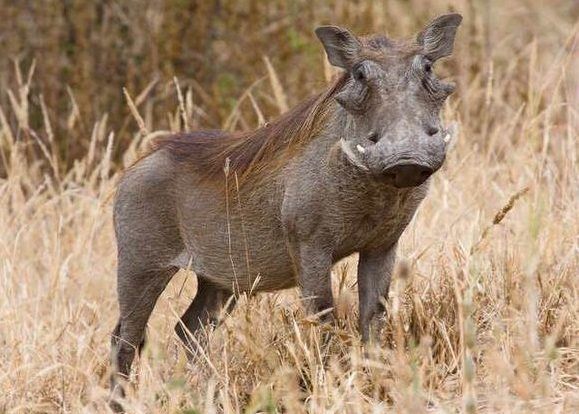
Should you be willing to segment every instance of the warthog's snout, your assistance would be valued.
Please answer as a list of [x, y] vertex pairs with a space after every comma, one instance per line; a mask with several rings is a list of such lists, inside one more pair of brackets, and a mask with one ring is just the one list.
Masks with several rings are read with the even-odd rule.
[[384, 177], [393, 185], [398, 188], [415, 187], [425, 182], [435, 171], [430, 167], [425, 165], [409, 163], [401, 164], [395, 165], [384, 170]]

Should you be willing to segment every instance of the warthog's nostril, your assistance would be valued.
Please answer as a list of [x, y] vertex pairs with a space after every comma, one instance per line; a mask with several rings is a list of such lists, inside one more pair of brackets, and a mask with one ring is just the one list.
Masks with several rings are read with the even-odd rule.
[[432, 168], [424, 165], [414, 164], [401, 164], [390, 167], [383, 172], [385, 179], [396, 187], [400, 188], [418, 186], [428, 179], [432, 174], [434, 172]]
[[377, 143], [379, 140], [379, 135], [376, 133], [372, 133], [366, 138], [369, 140], [374, 143]]

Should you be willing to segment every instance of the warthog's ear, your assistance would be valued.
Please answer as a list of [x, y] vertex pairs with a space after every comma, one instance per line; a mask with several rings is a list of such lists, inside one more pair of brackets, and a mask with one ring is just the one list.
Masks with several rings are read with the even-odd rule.
[[333, 65], [347, 70], [351, 69], [352, 65], [359, 53], [362, 47], [361, 42], [352, 33], [345, 29], [335, 26], [320, 26], [314, 31], [323, 45], [327, 54], [329, 62]]
[[417, 40], [418, 44], [423, 47], [424, 53], [427, 57], [433, 61], [448, 56], [452, 54], [456, 32], [462, 20], [461, 14], [446, 14], [438, 17], [428, 24], [428, 26], [418, 35]]

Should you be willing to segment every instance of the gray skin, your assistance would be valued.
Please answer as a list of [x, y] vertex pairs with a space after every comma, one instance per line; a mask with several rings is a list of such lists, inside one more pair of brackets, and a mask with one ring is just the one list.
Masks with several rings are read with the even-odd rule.
[[[160, 149], [142, 160], [125, 173], [120, 183], [114, 209], [115, 230], [118, 242], [118, 289], [120, 317], [112, 338], [113, 380], [113, 398], [124, 395], [117, 378], [128, 377], [135, 354], [144, 340], [145, 327], [157, 300], [171, 278], [181, 268], [191, 268], [198, 277], [198, 292], [175, 329], [191, 353], [202, 341], [201, 328], [213, 325], [225, 304], [231, 311], [238, 293], [279, 290], [299, 285], [308, 312], [316, 313], [333, 308], [330, 269], [339, 260], [358, 251], [359, 327], [363, 342], [370, 341], [371, 322], [383, 310], [382, 301], [387, 296], [399, 238], [426, 194], [431, 175], [441, 167], [445, 158], [448, 137], [440, 122], [439, 110], [454, 87], [437, 80], [430, 67], [435, 61], [451, 54], [460, 15], [450, 14], [435, 19], [411, 43], [395, 42], [380, 36], [357, 38], [347, 30], [332, 26], [323, 26], [316, 30], [331, 63], [351, 73], [351, 77], [330, 106], [326, 122], [317, 136], [280, 170], [257, 186], [244, 187], [227, 197], [223, 185], [208, 185], [190, 168], [174, 160], [166, 149]], [[235, 186], [234, 179], [230, 176], [226, 185]], [[115, 401], [112, 408], [123, 409]]]

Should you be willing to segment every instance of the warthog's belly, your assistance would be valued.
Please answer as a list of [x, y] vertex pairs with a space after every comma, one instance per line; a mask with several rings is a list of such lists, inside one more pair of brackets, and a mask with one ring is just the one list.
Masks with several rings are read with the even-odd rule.
[[276, 240], [269, 240], [267, 246], [259, 246], [252, 244], [242, 247], [234, 243], [230, 251], [226, 243], [217, 245], [210, 240], [197, 239], [175, 260], [175, 264], [182, 268], [190, 268], [199, 276], [227, 290], [241, 292], [278, 290], [295, 286], [296, 282], [290, 257], [286, 249]]
[[181, 236], [186, 248], [175, 260], [174, 264], [184, 268], [190, 268], [199, 276], [226, 289], [240, 291], [262, 291], [277, 290], [295, 286], [296, 280], [285, 234], [282, 227], [279, 210], [274, 199], [250, 198], [241, 203], [234, 201], [223, 206], [224, 202], [216, 196], [201, 189], [187, 196], [181, 205], [189, 208], [181, 208]]

